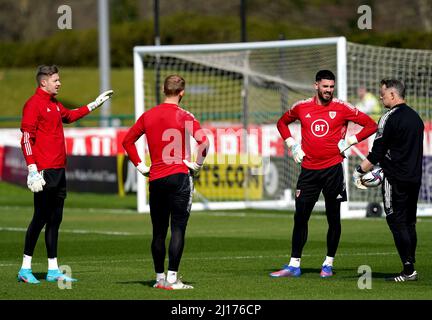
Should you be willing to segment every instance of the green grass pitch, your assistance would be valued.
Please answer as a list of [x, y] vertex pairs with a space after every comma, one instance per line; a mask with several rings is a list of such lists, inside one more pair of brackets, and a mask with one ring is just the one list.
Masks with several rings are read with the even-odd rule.
[[[323, 279], [319, 277], [320, 266], [326, 253], [325, 246], [327, 223], [323, 214], [314, 213], [309, 224], [309, 235], [302, 260], [302, 277], [294, 279], [285, 278], [275, 279], [269, 277], [269, 273], [279, 268], [289, 260], [293, 219], [292, 213], [264, 211], [192, 212], [189, 222], [185, 247], [180, 269], [184, 282], [193, 285], [196, 289], [181, 291], [168, 291], [152, 288], [154, 277], [152, 260], [150, 252], [151, 226], [149, 215], [135, 213], [133, 209], [135, 198], [70, 193], [66, 202], [59, 243], [59, 264], [71, 266], [73, 276], [80, 280], [69, 289], [59, 289], [56, 283], [49, 283], [43, 280], [39, 285], [30, 285], [16, 282], [16, 274], [20, 267], [25, 231], [32, 216], [32, 195], [28, 190], [0, 182], [0, 299], [83, 299], [208, 300], [231, 299], [238, 300], [347, 299], [432, 299], [432, 271], [430, 264], [432, 257], [432, 242], [430, 231], [432, 219], [420, 217], [417, 225], [418, 235], [418, 251], [416, 268], [420, 276], [420, 281], [408, 283], [391, 283], [383, 281], [386, 276], [399, 272], [401, 267], [391, 234], [384, 219], [342, 220], [342, 235], [335, 265], [336, 274], [333, 278]], [[45, 278], [47, 266], [44, 237], [42, 232], [33, 259], [33, 271], [38, 278]], [[372, 270], [372, 288], [360, 290], [358, 286], [359, 276], [358, 267], [367, 264]]]

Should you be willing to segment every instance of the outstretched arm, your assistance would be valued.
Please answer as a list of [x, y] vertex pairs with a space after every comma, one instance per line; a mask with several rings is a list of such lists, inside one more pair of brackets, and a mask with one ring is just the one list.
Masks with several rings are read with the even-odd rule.
[[96, 99], [85, 106], [72, 110], [65, 108], [61, 103], [57, 103], [57, 104], [61, 110], [62, 119], [64, 123], [71, 123], [76, 121], [87, 115], [98, 108], [113, 95], [113, 90], [108, 90], [99, 95]]

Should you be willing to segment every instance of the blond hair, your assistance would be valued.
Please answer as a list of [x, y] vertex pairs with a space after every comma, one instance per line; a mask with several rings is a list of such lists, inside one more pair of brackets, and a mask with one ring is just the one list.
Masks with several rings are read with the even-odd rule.
[[167, 77], [166, 78], [164, 82], [164, 94], [169, 97], [170, 96], [176, 96], [182, 91], [185, 89], [185, 81], [181, 76], [177, 75], [171, 75]]

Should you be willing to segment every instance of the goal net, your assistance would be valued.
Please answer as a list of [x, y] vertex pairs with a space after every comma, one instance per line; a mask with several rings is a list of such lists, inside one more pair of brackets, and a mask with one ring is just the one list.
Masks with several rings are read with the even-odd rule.
[[[432, 128], [431, 124], [432, 116], [431, 106], [432, 102], [432, 50], [399, 49], [357, 44], [347, 42], [347, 79], [348, 101], [356, 101], [357, 90], [360, 86], [366, 88], [377, 97], [379, 97], [379, 83], [382, 78], [394, 78], [402, 80], [406, 86], [406, 96], [407, 104], [414, 108], [425, 122], [425, 137], [423, 143], [424, 148], [422, 185], [420, 190], [418, 215], [432, 215]], [[349, 194], [351, 214], [354, 208], [362, 209], [367, 202], [376, 202], [381, 203], [381, 187], [365, 191], [355, 190]], [[353, 172], [355, 164], [361, 160], [356, 153], [350, 150], [349, 172]], [[361, 148], [362, 153], [367, 154], [368, 149], [365, 145], [360, 145], [357, 149]], [[382, 113], [386, 112], [382, 106]], [[371, 138], [369, 143], [374, 143]]]
[[[400, 51], [388, 53], [382, 48], [362, 46], [346, 42], [345, 37], [251, 43], [171, 46], [143, 46], [134, 48], [135, 96], [135, 110], [137, 118], [147, 109], [156, 105], [162, 101], [161, 90], [164, 78], [171, 74], [181, 74], [186, 80], [186, 94], [180, 105], [195, 115], [210, 138], [211, 148], [200, 176], [195, 180], [194, 209], [273, 208], [294, 208], [295, 188], [300, 168], [292, 159], [290, 152], [279, 135], [276, 126], [277, 119], [295, 102], [315, 95], [313, 84], [315, 73], [321, 69], [334, 70], [337, 78], [335, 96], [355, 104], [356, 89], [361, 83], [367, 86], [376, 93], [380, 79], [387, 76], [396, 76], [402, 79], [408, 79], [400, 70], [400, 64], [394, 62], [396, 58], [401, 60], [406, 70], [412, 75], [417, 74], [420, 66], [409, 68], [404, 65], [419, 63], [414, 57]], [[371, 201], [381, 202], [378, 188], [364, 192], [353, 188], [350, 178], [354, 165], [360, 161], [358, 155], [353, 152], [344, 163], [349, 200], [342, 208], [342, 216], [364, 215], [366, 206]], [[425, 52], [424, 67], [429, 69], [420, 82], [411, 82], [408, 87], [408, 94], [412, 93], [418, 100], [408, 101], [430, 119], [428, 105], [430, 94], [430, 52]], [[138, 211], [148, 211], [145, 181], [143, 177], [138, 176]], [[297, 122], [290, 125], [291, 131], [297, 140], [301, 139], [300, 126]], [[366, 142], [356, 150], [365, 155], [368, 151], [368, 143]], [[144, 156], [145, 142], [139, 139], [139, 150]], [[321, 198], [316, 207], [325, 208]], [[389, 53], [393, 63], [385, 63]], [[357, 214], [353, 209], [361, 210]]]

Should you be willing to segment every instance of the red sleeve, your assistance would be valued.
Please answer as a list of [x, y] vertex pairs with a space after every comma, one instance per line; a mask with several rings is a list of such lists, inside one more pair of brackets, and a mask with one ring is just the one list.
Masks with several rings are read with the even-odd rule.
[[356, 135], [358, 142], [359, 142], [367, 138], [377, 131], [377, 125], [371, 117], [364, 113], [360, 111], [356, 108], [345, 104], [345, 109], [346, 119], [355, 123], [363, 127]]
[[280, 134], [284, 141], [285, 140], [292, 136], [290, 131], [288, 127], [288, 124], [292, 123], [298, 119], [297, 108], [293, 107], [282, 115], [282, 117], [278, 120], [277, 124], [277, 128]]
[[83, 106], [79, 108], [71, 110], [67, 108], [64, 107], [61, 103], [57, 102], [57, 106], [59, 106], [62, 118], [63, 123], [71, 123], [76, 121], [80, 119], [90, 113], [90, 111], [87, 106]]
[[192, 123], [192, 132], [190, 132], [190, 133], [198, 144], [197, 153], [197, 158], [196, 162], [200, 164], [202, 164], [203, 163], [208, 151], [209, 147], [209, 140], [201, 126], [199, 122], [191, 113], [187, 112], [186, 113], [186, 121], [191, 121]]
[[33, 152], [32, 148], [35, 143], [36, 135], [36, 131], [38, 124], [38, 119], [39, 111], [36, 104], [34, 104], [30, 101], [31, 102], [27, 102], [23, 109], [23, 115], [21, 123], [21, 127], [20, 129], [22, 133], [21, 144], [21, 148], [27, 165], [36, 164], [33, 156]]
[[139, 156], [136, 148], [135, 143], [145, 132], [144, 123], [144, 113], [137, 121], [128, 131], [122, 142], [123, 147], [127, 153], [131, 162], [136, 166], [142, 161]]

